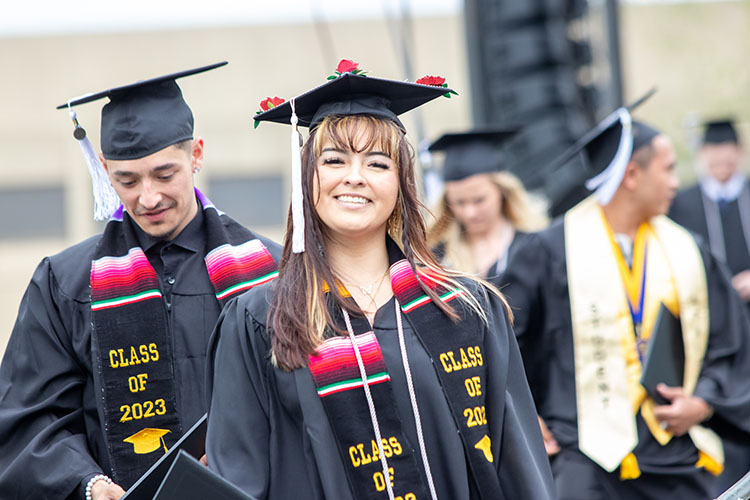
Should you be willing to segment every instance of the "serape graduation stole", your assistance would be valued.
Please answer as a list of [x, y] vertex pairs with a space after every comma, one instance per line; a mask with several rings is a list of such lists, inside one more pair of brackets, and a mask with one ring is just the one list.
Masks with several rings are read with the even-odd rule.
[[[436, 306], [420, 286], [416, 276], [396, 245], [389, 239], [390, 276], [393, 290], [407, 319], [431, 358], [462, 441], [471, 476], [482, 499], [496, 499], [502, 496], [492, 452], [492, 445], [485, 408], [485, 394], [488, 370], [483, 357], [486, 326], [475, 314], [470, 313], [457, 301], [452, 304], [463, 318], [455, 324]], [[334, 337], [325, 341], [316, 355], [310, 357], [308, 366], [336, 437], [351, 489], [357, 499], [382, 499], [387, 497], [372, 424], [352, 343], [348, 337]], [[384, 453], [393, 472], [391, 479], [395, 495], [405, 499], [418, 500], [430, 498], [417, 465], [418, 457], [404, 437], [387, 368], [375, 336], [364, 317], [352, 315], [351, 321], [364, 362], [383, 441]], [[419, 279], [438, 293], [443, 301], [451, 301], [463, 291], [445, 289], [421, 272]], [[331, 311], [337, 322], [341, 314]]]
[[[470, 472], [481, 498], [486, 500], [504, 498], [500, 485], [493, 453], [493, 438], [490, 433], [485, 405], [489, 370], [484, 357], [484, 337], [488, 327], [478, 316], [460, 301], [453, 300], [464, 292], [459, 289], [453, 290], [445, 288], [425, 273], [420, 272], [419, 279], [405, 259], [392, 264], [390, 271], [393, 291], [401, 306], [401, 310], [414, 329], [421, 342], [433, 361], [433, 366], [442, 386], [462, 443]], [[443, 301], [450, 303], [462, 317], [456, 324], [438, 308], [420, 286], [419, 281], [434, 290]]]
[[[90, 283], [93, 332], [92, 341], [96, 359], [96, 375], [100, 391], [112, 478], [126, 490], [182, 435], [182, 425], [176, 407], [176, 393], [170, 335], [168, 328], [167, 313], [157, 275], [139, 246], [132, 220], [121, 206], [108, 223], [97, 247], [91, 267]], [[211, 249], [205, 257], [209, 277], [221, 305], [248, 288], [272, 279], [277, 275], [275, 263], [267, 250], [255, 235], [216, 209], [206, 197], [196, 189], [196, 195], [202, 206], [207, 249]]]
[[[642, 368], [641, 351], [647, 346], [661, 302], [680, 317], [685, 347], [685, 374], [683, 388], [691, 394], [697, 382], [708, 339], [708, 295], [704, 267], [697, 245], [688, 232], [664, 217], [656, 217], [639, 229], [635, 244], [632, 271], [628, 268], [600, 207], [592, 197], [567, 212], [564, 223], [566, 259], [574, 345], [579, 445], [582, 452], [610, 473], [619, 467], [622, 480], [640, 476], [636, 457], [631, 453], [639, 441], [634, 414], [640, 411], [654, 438], [664, 446], [672, 435], [660, 428], [653, 412], [653, 402], [640, 384]], [[701, 454], [701, 465], [723, 463], [723, 453], [719, 439], [713, 432], [695, 425], [690, 431], [690, 436]]]
[[406, 441], [396, 409], [389, 375], [377, 340], [364, 317], [351, 316], [353, 332], [362, 332], [355, 337], [364, 365], [380, 428], [383, 452], [388, 462], [390, 477], [384, 477], [378, 446], [373, 428], [359, 368], [350, 338], [341, 336], [329, 338], [319, 347], [317, 355], [310, 356], [308, 366], [337, 441], [351, 490], [357, 500], [375, 500], [388, 498], [385, 481], [391, 481], [395, 497], [412, 500], [428, 498], [426, 488], [419, 471], [412, 445]]

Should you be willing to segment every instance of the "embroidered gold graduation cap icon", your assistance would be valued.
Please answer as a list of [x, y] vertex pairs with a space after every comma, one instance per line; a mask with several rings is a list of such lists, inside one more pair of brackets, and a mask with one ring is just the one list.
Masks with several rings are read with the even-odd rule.
[[168, 451], [163, 439], [163, 436], [172, 431], [169, 430], [153, 428], [145, 428], [124, 439], [123, 442], [132, 443], [136, 454], [147, 454], [159, 449], [160, 443], [163, 445], [165, 453]]
[[491, 440], [488, 435], [485, 435], [480, 441], [475, 444], [475, 448], [480, 450], [484, 453], [485, 457], [488, 461], [492, 463], [493, 459], [491, 451]]

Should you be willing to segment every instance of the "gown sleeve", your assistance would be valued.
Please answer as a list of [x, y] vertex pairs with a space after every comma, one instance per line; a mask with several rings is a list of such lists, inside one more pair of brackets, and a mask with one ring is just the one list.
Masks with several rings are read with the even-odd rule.
[[0, 498], [7, 499], [36, 498], [63, 499], [83, 491], [82, 487], [93, 475], [103, 472], [89, 452], [83, 415], [82, 400], [87, 377], [85, 369], [78, 362], [72, 343], [72, 333], [65, 326], [62, 315], [75, 314], [78, 305], [60, 291], [50, 266], [49, 259], [45, 259], [37, 268], [22, 300], [17, 318], [0, 369], [0, 433], [2, 445], [0, 456]]
[[721, 434], [733, 435], [739, 431], [739, 438], [746, 441], [750, 439], [750, 386], [746, 383], [750, 378], [750, 324], [747, 313], [747, 309], [734, 289], [727, 268], [707, 251], [703, 250], [702, 255], [705, 263], [709, 297], [709, 307], [710, 335], [701, 373], [693, 395], [701, 397], [714, 408], [714, 416], [707, 424]]
[[553, 277], [548, 264], [551, 258], [536, 234], [525, 234], [518, 242], [514, 251], [509, 257], [507, 266], [503, 274], [493, 281], [508, 299], [513, 316], [513, 329], [522, 357], [527, 380], [537, 404], [544, 391], [549, 357], [548, 348], [549, 342], [544, 342], [544, 333], [545, 309], [543, 288]]
[[265, 356], [270, 350], [264, 326], [253, 318], [236, 298], [225, 307], [214, 330], [210, 344], [207, 377], [207, 386], [210, 399], [206, 448], [209, 467], [244, 491], [254, 500], [267, 499], [270, 482], [270, 433], [266, 367], [271, 365]]
[[492, 435], [501, 437], [495, 440], [494, 461], [505, 498], [525, 498], [548, 499], [554, 498], [553, 478], [537, 420], [537, 412], [531, 396], [519, 350], [504, 304], [496, 296], [490, 295], [489, 309], [491, 313], [488, 336], [485, 342], [486, 353], [491, 369], [488, 382], [505, 380], [504, 388], [495, 384], [496, 390], [490, 390], [487, 396], [488, 412]]

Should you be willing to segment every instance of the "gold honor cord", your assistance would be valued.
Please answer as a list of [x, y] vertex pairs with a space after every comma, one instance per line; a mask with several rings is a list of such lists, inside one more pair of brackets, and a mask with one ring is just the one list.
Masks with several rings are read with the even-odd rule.
[[[621, 465], [621, 477], [626, 480], [641, 475], [632, 452], [638, 440], [633, 416], [639, 409], [655, 439], [663, 445], [671, 439], [671, 434], [661, 429], [653, 413], [654, 404], [640, 384], [642, 367], [626, 293], [635, 297], [633, 285], [623, 274], [623, 269], [629, 270], [598, 204], [590, 197], [565, 216], [565, 238], [575, 355], [579, 440], [579, 449], [609, 472]], [[707, 290], [703, 264], [697, 246], [689, 234], [664, 217], [657, 217], [639, 230], [641, 248], [649, 248], [635, 257], [647, 261], [645, 295], [639, 338], [647, 343], [653, 328], [660, 303], [664, 303], [673, 313], [680, 315], [685, 339], [686, 361], [684, 387], [689, 394], [696, 384], [708, 338], [708, 313]], [[697, 448], [719, 463], [723, 463], [723, 454], [718, 436], [696, 425], [690, 433]], [[641, 264], [634, 260], [633, 268], [641, 270]], [[593, 270], [590, 262], [599, 262]], [[622, 410], [628, 405], [630, 413]]]

